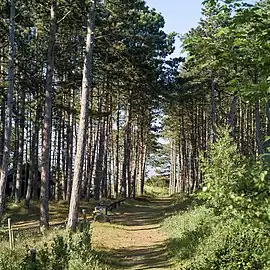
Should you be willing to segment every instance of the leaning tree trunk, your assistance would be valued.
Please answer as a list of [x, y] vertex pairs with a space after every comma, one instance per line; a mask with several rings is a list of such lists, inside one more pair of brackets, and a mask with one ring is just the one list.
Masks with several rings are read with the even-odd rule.
[[80, 191], [82, 171], [83, 165], [86, 142], [86, 132], [88, 124], [88, 116], [89, 98], [90, 92], [92, 85], [92, 67], [93, 45], [95, 21], [96, 0], [94, 0], [89, 15], [87, 29], [86, 49], [86, 53], [84, 62], [83, 77], [82, 81], [81, 104], [80, 122], [79, 127], [77, 144], [75, 160], [74, 175], [72, 189], [69, 211], [67, 227], [68, 229], [75, 230], [77, 222], [78, 216], [78, 212], [80, 195]]
[[7, 105], [5, 123], [4, 144], [4, 148], [2, 160], [2, 165], [0, 169], [0, 175], [1, 173], [0, 180], [0, 217], [2, 217], [4, 211], [5, 205], [5, 193], [7, 177], [8, 167], [10, 152], [11, 131], [12, 125], [12, 116], [13, 102], [14, 80], [14, 70], [15, 48], [14, 35], [15, 35], [14, 31], [15, 27], [15, 0], [10, 0], [10, 16], [9, 35], [9, 39], [10, 45], [9, 49], [10, 53], [9, 58], [8, 81]]
[[50, 34], [48, 48], [48, 59], [46, 77], [46, 84], [45, 105], [44, 114], [42, 146], [42, 157], [41, 180], [41, 187], [40, 202], [41, 200], [40, 209], [40, 226], [47, 228], [49, 225], [49, 197], [50, 161], [50, 155], [51, 133], [52, 104], [52, 85], [54, 70], [54, 49], [56, 33], [56, 12], [57, 0], [51, 0], [51, 21]]

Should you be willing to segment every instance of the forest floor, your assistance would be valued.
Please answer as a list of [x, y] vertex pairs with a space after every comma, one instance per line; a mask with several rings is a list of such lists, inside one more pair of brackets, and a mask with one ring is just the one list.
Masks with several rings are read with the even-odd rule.
[[167, 244], [168, 238], [161, 229], [162, 222], [172, 210], [172, 199], [168, 198], [141, 199], [139, 200], [127, 200], [120, 208], [118, 212], [110, 216], [111, 223], [101, 223], [95, 222], [93, 226], [93, 236], [92, 243], [95, 249], [102, 251], [109, 258], [112, 265], [118, 269], [142, 270], [151, 269], [167, 269], [173, 266], [172, 262], [167, 251]]
[[[29, 209], [26, 209], [23, 201], [17, 204], [13, 203], [8, 203], [6, 212], [1, 220], [1, 226], [7, 226], [7, 219], [11, 217], [12, 224], [14, 229], [24, 230], [37, 228], [39, 230], [40, 206], [39, 202], [35, 201], [32, 201]], [[51, 201], [49, 207], [50, 226], [64, 225], [67, 221], [68, 212], [69, 208], [69, 203], [66, 201]], [[82, 211], [82, 209], [86, 209], [88, 219], [92, 219], [92, 213], [97, 203], [93, 199], [89, 201], [80, 201], [80, 214]]]

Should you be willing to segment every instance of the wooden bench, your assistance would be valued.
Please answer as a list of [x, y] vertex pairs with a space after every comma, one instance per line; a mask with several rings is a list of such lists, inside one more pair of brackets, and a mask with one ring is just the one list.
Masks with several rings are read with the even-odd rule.
[[98, 212], [102, 213], [102, 211], [105, 211], [105, 215], [108, 215], [108, 211], [112, 211], [113, 209], [117, 209], [120, 205], [125, 199], [126, 198], [121, 198], [123, 199], [119, 199], [110, 203], [110, 204], [105, 203], [107, 202], [100, 202], [95, 208], [94, 212]]

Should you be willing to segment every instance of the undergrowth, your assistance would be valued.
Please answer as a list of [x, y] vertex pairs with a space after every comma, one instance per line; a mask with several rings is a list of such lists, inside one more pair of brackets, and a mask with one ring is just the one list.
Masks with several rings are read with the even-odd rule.
[[[220, 269], [229, 270], [247, 270], [260, 269], [265, 270], [270, 269], [270, 236], [269, 232], [270, 226], [268, 197], [270, 193], [269, 178], [266, 166], [239, 155], [236, 147], [232, 142], [228, 131], [222, 132], [217, 141], [207, 152], [201, 160], [201, 167], [204, 174], [204, 185], [201, 190], [196, 196], [200, 203], [196, 202], [167, 218], [164, 222], [164, 228], [170, 236], [168, 247], [170, 253], [178, 263], [179, 269], [188, 270], [216, 270]], [[186, 197], [179, 198], [186, 204]]]
[[[25, 247], [18, 247], [12, 250], [6, 247], [0, 248], [0, 269], [3, 270], [76, 270], [80, 269], [91, 270], [101, 270], [112, 269], [106, 264], [107, 259], [102, 253], [94, 251], [91, 246], [91, 229], [89, 224], [86, 222], [80, 225], [80, 231], [73, 233], [64, 230], [60, 230], [55, 234], [51, 234], [44, 239], [45, 241], [37, 242], [43, 238], [36, 238], [36, 245], [34, 246], [35, 240], [25, 241]], [[34, 257], [30, 254], [33, 254], [33, 246], [35, 248], [36, 254]], [[49, 236], [53, 236], [52, 240]]]
[[153, 197], [166, 196], [169, 194], [169, 190], [167, 185], [166, 182], [166, 178], [162, 177], [164, 176], [154, 175], [156, 176], [153, 176], [148, 179], [147, 180], [145, 184], [144, 189], [145, 194], [155, 196]]

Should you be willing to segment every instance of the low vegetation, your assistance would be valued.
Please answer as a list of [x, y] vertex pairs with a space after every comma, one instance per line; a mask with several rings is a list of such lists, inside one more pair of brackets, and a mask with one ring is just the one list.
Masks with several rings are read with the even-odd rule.
[[[0, 270], [48, 270], [52, 269], [57, 270], [94, 269], [110, 269], [105, 262], [105, 258], [99, 253], [94, 251], [91, 246], [91, 230], [88, 222], [81, 222], [79, 231], [75, 233], [68, 232], [60, 228], [56, 228], [52, 231], [47, 232], [43, 235], [36, 233], [33, 237], [33, 233], [27, 231], [18, 236], [17, 241], [23, 243], [24, 246], [20, 245], [13, 250], [12, 250], [5, 246], [0, 248]], [[33, 256], [33, 247], [35, 247], [36, 254]]]
[[156, 196], [165, 196], [169, 194], [168, 182], [167, 184], [166, 182], [166, 178], [162, 176], [158, 175], [154, 175], [156, 176], [153, 176], [148, 179], [147, 180], [144, 189], [146, 194]]
[[[202, 169], [205, 177], [204, 185], [201, 191], [193, 197], [197, 200], [195, 204], [188, 207], [165, 220], [164, 227], [171, 237], [168, 246], [171, 254], [181, 266], [181, 269], [191, 270], [225, 269], [229, 270], [270, 269], [269, 208], [269, 195], [270, 191], [268, 174], [262, 162], [248, 160], [239, 154], [229, 135], [229, 131], [222, 132], [217, 142], [211, 146], [206, 155], [201, 158]], [[186, 199], [181, 198], [182, 202], [186, 203]]]

